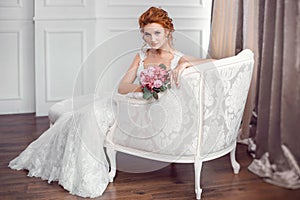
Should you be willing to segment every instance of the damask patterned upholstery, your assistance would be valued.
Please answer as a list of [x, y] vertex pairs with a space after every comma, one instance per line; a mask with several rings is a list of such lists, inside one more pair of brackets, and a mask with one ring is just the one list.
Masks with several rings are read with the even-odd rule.
[[235, 150], [238, 131], [241, 121], [250, 85], [254, 63], [253, 54], [250, 50], [244, 50], [236, 56], [235, 56], [192, 67], [185, 70], [181, 82], [182, 86], [179, 90], [175, 88], [168, 91], [160, 97], [158, 101], [144, 101], [141, 96], [129, 94], [130, 95], [116, 95], [114, 99], [117, 103], [117, 119], [107, 136], [106, 145], [112, 169], [110, 175], [112, 182], [116, 172], [115, 159], [116, 150], [122, 152], [150, 159], [169, 162], [188, 163], [194, 163], [195, 167], [195, 188], [197, 199], [201, 199], [200, 176], [202, 162], [214, 159], [230, 153], [232, 166], [234, 170], [234, 173], [238, 173], [240, 167], [235, 158]]

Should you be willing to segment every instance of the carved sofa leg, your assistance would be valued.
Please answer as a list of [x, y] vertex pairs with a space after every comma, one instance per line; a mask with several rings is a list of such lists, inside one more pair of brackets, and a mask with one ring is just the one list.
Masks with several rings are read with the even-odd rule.
[[202, 190], [200, 186], [200, 181], [202, 166], [202, 160], [201, 160], [197, 158], [196, 159], [194, 164], [195, 178], [195, 187], [196, 199], [201, 199], [201, 196]]
[[236, 151], [236, 146], [235, 146], [230, 153], [230, 157], [231, 163], [234, 173], [234, 174], [238, 174], [240, 169], [240, 165], [236, 160], [236, 155], [235, 157]]
[[110, 165], [109, 180], [111, 182], [113, 182], [113, 180], [116, 174], [116, 151], [110, 148], [105, 149], [107, 150], [107, 155], [109, 159]]

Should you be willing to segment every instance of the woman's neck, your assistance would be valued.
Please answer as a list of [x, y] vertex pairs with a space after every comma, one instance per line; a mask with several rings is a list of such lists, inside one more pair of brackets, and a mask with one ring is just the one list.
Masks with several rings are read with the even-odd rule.
[[160, 55], [165, 54], [169, 54], [173, 55], [175, 50], [176, 49], [171, 48], [173, 47], [167, 46], [166, 47], [162, 47], [158, 49], [148, 49], [148, 51], [152, 52], [150, 53], [154, 55], [156, 54]]
[[148, 55], [150, 55], [152, 57], [159, 57], [163, 58], [167, 56], [171, 56], [169, 55], [173, 56], [174, 52], [174, 50], [172, 49], [168, 50], [168, 51], [164, 49], [148, 49]]

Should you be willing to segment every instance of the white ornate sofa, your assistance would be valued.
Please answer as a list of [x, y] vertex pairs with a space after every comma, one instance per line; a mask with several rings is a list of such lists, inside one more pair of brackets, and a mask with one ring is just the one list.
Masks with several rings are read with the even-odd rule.
[[[231, 163], [235, 174], [239, 173], [240, 167], [235, 158], [236, 143], [238, 131], [240, 125], [251, 80], [253, 68], [253, 53], [249, 50], [244, 50], [236, 56], [235, 56], [196, 66], [185, 70], [181, 80], [186, 82], [190, 88], [189, 101], [185, 102], [178, 100], [179, 104], [169, 108], [165, 108], [168, 104], [162, 102], [156, 101], [149, 102], [144, 100], [116, 94], [115, 99], [117, 103], [117, 119], [107, 135], [106, 146], [111, 166], [110, 177], [112, 183], [116, 173], [116, 152], [121, 152], [144, 158], [160, 161], [179, 163], [194, 163], [195, 177], [195, 190], [197, 199], [201, 198], [200, 180], [202, 164], [203, 162], [218, 158], [230, 152]], [[178, 97], [179, 94], [175, 93], [174, 98]]]
[[[230, 152], [231, 163], [235, 174], [239, 172], [240, 167], [235, 158], [235, 153], [237, 136], [251, 80], [254, 62], [253, 57], [253, 53], [249, 50], [244, 50], [236, 56], [235, 56], [196, 66], [185, 70], [181, 82], [187, 86], [173, 92], [165, 97], [161, 96], [159, 101], [154, 100], [148, 101], [128, 95], [115, 95], [114, 99], [117, 104], [116, 120], [107, 135], [105, 144], [111, 167], [110, 176], [111, 183], [116, 175], [116, 152], [120, 152], [144, 158], [171, 163], [194, 163], [195, 177], [195, 190], [197, 199], [201, 199], [200, 177], [203, 162], [218, 158]], [[52, 106], [49, 112], [50, 123], [53, 124], [62, 114], [72, 111], [74, 104], [73, 99], [68, 99]], [[85, 96], [76, 99], [76, 106], [80, 107], [93, 102], [94, 94], [89, 97]]]

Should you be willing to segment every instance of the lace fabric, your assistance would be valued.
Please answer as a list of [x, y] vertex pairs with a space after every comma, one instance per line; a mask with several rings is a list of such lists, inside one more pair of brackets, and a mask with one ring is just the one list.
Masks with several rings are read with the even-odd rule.
[[103, 148], [103, 144], [106, 133], [113, 121], [113, 113], [111, 112], [109, 99], [103, 99], [82, 107], [72, 112], [67, 112], [59, 117], [53, 125], [36, 140], [29, 145], [20, 155], [9, 163], [10, 168], [18, 170], [25, 169], [29, 171], [28, 176], [39, 177], [49, 182], [56, 181], [72, 194], [84, 197], [96, 197], [102, 195], [109, 181], [108, 172], [109, 168]]
[[[108, 174], [109, 168], [105, 153], [103, 147], [106, 135], [115, 120], [114, 107], [114, 103], [110, 97], [103, 97], [94, 99], [92, 94], [72, 99], [68, 99], [58, 103], [51, 107], [49, 113], [49, 117], [50, 121], [53, 125], [36, 140], [31, 143], [21, 154], [9, 163], [10, 168], [18, 170], [25, 169], [29, 171], [28, 176], [39, 177], [49, 182], [56, 181], [72, 194], [84, 197], [96, 197], [102, 195], [108, 184], [109, 180]], [[171, 64], [173, 68], [176, 66], [182, 54], [177, 53], [174, 57]], [[165, 135], [161, 137], [169, 137], [170, 142], [174, 136]], [[143, 69], [143, 65], [140, 65], [138, 70]], [[173, 115], [174, 121], [177, 116]], [[130, 98], [130, 93], [127, 97]], [[165, 146], [168, 144], [161, 144]]]

